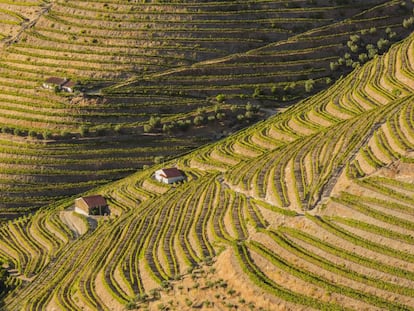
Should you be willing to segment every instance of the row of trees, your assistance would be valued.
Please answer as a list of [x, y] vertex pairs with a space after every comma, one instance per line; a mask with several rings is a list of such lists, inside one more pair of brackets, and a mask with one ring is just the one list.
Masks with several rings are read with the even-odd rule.
[[[206, 111], [202, 109], [199, 109], [196, 116], [176, 121], [164, 121], [158, 116], [151, 116], [147, 124], [144, 125], [144, 132], [149, 133], [161, 132], [168, 133], [176, 131], [187, 131], [192, 126], [198, 127], [219, 121], [219, 122], [226, 121], [232, 121], [236, 120], [239, 122], [246, 120], [251, 120], [255, 118], [260, 111], [260, 107], [249, 102], [243, 107], [232, 106], [229, 110], [224, 111], [217, 104], [213, 111]], [[225, 99], [225, 95], [219, 94], [216, 98], [218, 102], [223, 103]]]
[[[401, 39], [399, 35], [389, 27], [386, 28], [383, 35], [378, 38], [378, 33], [376, 27], [370, 27], [372, 28], [360, 30], [360, 34], [351, 34], [347, 43], [347, 50], [342, 57], [341, 57], [336, 61], [330, 63], [330, 70], [335, 71], [344, 66], [354, 68], [359, 65], [364, 63], [378, 55], [379, 55], [387, 51], [391, 44]], [[414, 17], [410, 17], [403, 20], [402, 25], [404, 29], [410, 30], [414, 24]]]

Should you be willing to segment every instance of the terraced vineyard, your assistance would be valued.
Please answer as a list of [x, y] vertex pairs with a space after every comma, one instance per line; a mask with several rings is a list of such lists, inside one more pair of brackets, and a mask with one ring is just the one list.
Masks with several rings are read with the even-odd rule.
[[155, 166], [94, 190], [108, 198], [112, 215], [96, 219], [75, 215], [71, 210], [73, 199], [64, 199], [33, 214], [5, 223], [0, 230], [0, 256], [14, 276], [10, 281], [16, 288], [4, 298], [4, 310], [122, 310], [126, 309], [179, 310], [186, 308], [294, 310], [303, 309], [330, 310], [414, 310], [413, 194], [414, 166], [414, 34], [381, 55], [376, 57], [323, 91], [266, 120], [227, 138], [199, 149], [164, 164], [179, 167], [188, 175], [188, 181], [171, 187], [157, 182], [151, 176], [161, 166]]
[[[321, 2], [300, 0], [294, 1], [194, 1], [190, 2], [164, 1], [159, 3], [136, 1], [23, 1], [0, 1], [0, 88], [0, 218], [12, 218], [33, 211], [49, 203], [125, 176], [155, 161], [180, 155], [211, 141], [211, 137], [221, 137], [253, 123], [275, 112], [274, 108], [293, 104], [303, 97], [329, 86], [336, 79], [357, 64], [358, 54], [351, 54], [352, 62], [344, 57], [349, 50], [347, 43], [352, 35], [360, 34], [360, 53], [370, 44], [377, 45], [380, 39], [389, 41], [376, 54], [384, 52], [390, 44], [405, 37], [411, 30], [412, 2], [390, 1], [353, 1], [347, 4], [343, 1]], [[256, 155], [262, 152], [261, 147], [250, 147], [251, 143], [275, 147], [281, 143], [264, 134], [253, 142], [246, 141], [214, 151], [211, 155], [225, 159], [221, 169], [243, 160], [239, 155], [224, 155], [232, 150], [247, 154]], [[55, 92], [41, 86], [46, 79], [53, 76], [70, 79], [78, 84], [76, 93]], [[259, 104], [268, 108], [255, 115], [248, 109], [249, 103], [257, 108]], [[344, 64], [331, 72], [330, 65], [339, 61], [339, 57], [344, 58]], [[147, 125], [156, 119], [155, 130]]]

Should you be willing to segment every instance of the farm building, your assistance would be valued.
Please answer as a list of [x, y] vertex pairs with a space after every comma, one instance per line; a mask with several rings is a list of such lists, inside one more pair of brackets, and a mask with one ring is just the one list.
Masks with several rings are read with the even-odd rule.
[[58, 90], [62, 90], [66, 92], [70, 92], [70, 93], [74, 92], [74, 88], [76, 85], [76, 83], [65, 78], [54, 77], [50, 77], [44, 81], [43, 86], [45, 88], [54, 90], [56, 87]]
[[177, 168], [173, 167], [174, 168], [164, 168], [156, 171], [155, 174], [155, 179], [160, 182], [167, 183], [165, 184], [170, 184], [181, 181], [185, 180], [186, 178], [185, 174]]
[[47, 89], [55, 89], [56, 87], [60, 89], [61, 87], [67, 80], [62, 78], [56, 77], [48, 77], [43, 84], [43, 87]]
[[100, 195], [95, 195], [91, 196], [83, 197], [75, 199], [75, 212], [88, 216], [89, 215], [109, 215], [109, 208], [105, 198]]

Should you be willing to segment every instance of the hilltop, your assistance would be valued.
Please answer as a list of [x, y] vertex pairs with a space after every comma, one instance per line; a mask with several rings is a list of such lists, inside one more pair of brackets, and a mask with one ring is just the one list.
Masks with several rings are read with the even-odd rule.
[[[146, 166], [185, 154], [196, 148], [228, 135], [268, 117], [327, 87], [356, 67], [385, 52], [393, 42], [401, 40], [411, 32], [413, 3], [409, 1], [239, 1], [150, 1], [55, 1], [0, 1], [1, 44], [0, 57], [0, 148], [0, 213], [2, 218], [9, 219], [32, 212], [50, 203], [124, 177]], [[74, 94], [44, 88], [43, 83], [50, 77], [69, 80], [77, 84]]]
[[[283, 112], [226, 138], [168, 162], [163, 166], [176, 166], [188, 175], [187, 183], [171, 186], [156, 182], [151, 175], [162, 166], [153, 166], [119, 181], [89, 191], [107, 197], [112, 215], [95, 220], [71, 213], [72, 199], [67, 199], [41, 209], [33, 215], [9, 222], [1, 227], [0, 254], [14, 277], [10, 282], [17, 287], [5, 300], [5, 310], [116, 310], [133, 309], [150, 310], [213, 309], [248, 310], [255, 309], [320, 310], [367, 309], [410, 310], [414, 308], [413, 274], [414, 254], [413, 250], [414, 110], [413, 100], [414, 80], [414, 35], [393, 46], [385, 55], [375, 57], [326, 89], [302, 101]], [[68, 217], [76, 218], [77, 230], [68, 225]]]

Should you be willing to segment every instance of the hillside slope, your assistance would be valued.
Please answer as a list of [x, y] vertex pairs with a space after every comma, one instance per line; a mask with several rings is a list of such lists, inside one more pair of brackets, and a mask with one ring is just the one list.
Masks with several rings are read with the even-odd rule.
[[[25, 18], [10, 30], [11, 38], [4, 38], [0, 55], [0, 218], [11, 218], [30, 212], [53, 201], [123, 177], [157, 160], [176, 156], [264, 118], [270, 110], [263, 110], [257, 116], [247, 109], [248, 103], [268, 105], [272, 114], [275, 107], [288, 106], [313, 92], [327, 87], [339, 76], [349, 72], [369, 45], [376, 45], [380, 39], [388, 41], [374, 54], [384, 52], [390, 43], [407, 36], [413, 24], [403, 27], [404, 20], [412, 17], [413, 3], [397, 1], [301, 1], [195, 1], [183, 3], [179, 1], [148, 2], [136, 1], [56, 1], [46, 2], [36, 1], [0, 2], [2, 15], [15, 10]], [[78, 82], [80, 91], [74, 93], [56, 92], [42, 87], [43, 82], [50, 76], [65, 77]], [[359, 52], [344, 58], [348, 50], [347, 43], [352, 35], [360, 35]], [[329, 63], [339, 61], [340, 56], [345, 63], [332, 72]], [[151, 131], [150, 122], [156, 119], [157, 127]], [[305, 91], [307, 80], [310, 90]], [[330, 32], [336, 35], [325, 36]]]
[[166, 186], [155, 182], [151, 176], [158, 167], [154, 167], [93, 191], [102, 194], [109, 200], [112, 216], [96, 221], [76, 215], [79, 230], [72, 231], [67, 223], [73, 201], [68, 199], [41, 210], [32, 216], [10, 222], [1, 228], [0, 254], [15, 276], [16, 291], [5, 298], [5, 310], [119, 310], [141, 308], [178, 310], [191, 307], [252, 309], [261, 307], [270, 310], [279, 309], [354, 310], [414, 310], [413, 194], [414, 166], [414, 107], [413, 103], [414, 75], [414, 34], [407, 39], [393, 46], [387, 54], [375, 58], [325, 90], [280, 114], [214, 144], [202, 148], [165, 165], [176, 165], [188, 174], [189, 180], [182, 185]]

